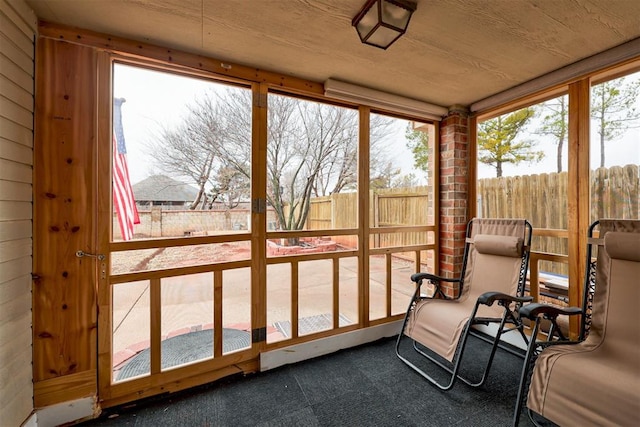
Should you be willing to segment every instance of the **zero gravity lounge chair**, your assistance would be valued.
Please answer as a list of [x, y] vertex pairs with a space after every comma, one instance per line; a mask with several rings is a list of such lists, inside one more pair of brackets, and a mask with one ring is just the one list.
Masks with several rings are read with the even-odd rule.
[[[634, 426], [640, 423], [640, 220], [601, 220], [592, 225], [589, 231], [589, 238], [583, 307], [559, 308], [542, 304], [530, 304], [520, 310], [521, 316], [535, 321], [534, 334], [538, 331], [543, 318], [554, 324], [558, 315], [582, 315], [579, 338], [575, 341], [561, 340], [532, 341], [527, 352], [513, 422], [517, 426], [527, 388], [529, 393], [526, 402], [531, 420], [537, 425], [543, 418], [559, 425], [597, 425]], [[593, 229], [599, 225], [599, 239], [592, 239]], [[597, 258], [593, 254], [597, 246]]]
[[[439, 388], [445, 390], [450, 389], [458, 378], [472, 386], [481, 386], [485, 382], [503, 332], [518, 331], [526, 345], [529, 341], [523, 331], [523, 326], [517, 315], [517, 308], [533, 298], [523, 296], [528, 265], [532, 228], [528, 221], [521, 219], [474, 219], [468, 223], [461, 278], [457, 279], [445, 278], [426, 273], [414, 273], [410, 279], [416, 283], [416, 290], [410, 304], [396, 344], [396, 353], [401, 360]], [[458, 375], [467, 339], [470, 333], [492, 343], [491, 352], [480, 381], [473, 381]], [[482, 334], [477, 334], [472, 326], [498, 324], [495, 336], [490, 338]], [[436, 380], [431, 374], [433, 370], [442, 368], [450, 378], [449, 383]], [[442, 289], [446, 283], [458, 286], [457, 298], [448, 297]], [[412, 341], [412, 349], [401, 348], [401, 341], [407, 339]], [[417, 357], [414, 351], [420, 356], [420, 367], [412, 361]]]

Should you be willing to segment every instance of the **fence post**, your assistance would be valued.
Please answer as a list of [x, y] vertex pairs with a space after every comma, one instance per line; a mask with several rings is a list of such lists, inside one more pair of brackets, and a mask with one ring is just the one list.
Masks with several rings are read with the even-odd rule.
[[151, 223], [150, 229], [151, 237], [162, 237], [162, 206], [152, 206], [151, 211], [150, 217]]

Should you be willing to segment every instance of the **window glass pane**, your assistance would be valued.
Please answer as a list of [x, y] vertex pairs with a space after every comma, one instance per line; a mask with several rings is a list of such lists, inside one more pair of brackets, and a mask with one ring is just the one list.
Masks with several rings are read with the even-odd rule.
[[291, 321], [292, 317], [291, 302], [292, 289], [291, 288], [291, 264], [287, 263], [285, 264], [277, 264], [267, 265], [267, 281], [266, 285], [267, 289], [267, 343], [277, 342], [291, 337]]
[[[267, 182], [267, 231], [331, 230], [357, 227], [358, 201], [357, 191], [358, 149], [358, 112], [352, 109], [271, 93], [268, 97]], [[268, 321], [276, 330], [268, 342], [291, 338], [297, 335], [302, 336], [334, 328], [334, 318], [340, 326], [358, 321], [334, 312], [335, 301], [347, 307], [357, 304], [358, 294], [347, 293], [353, 301], [340, 300], [334, 293], [334, 274], [341, 274], [340, 259], [324, 259], [324, 253], [356, 250], [358, 244], [357, 235], [317, 236], [300, 236], [293, 233], [290, 237], [269, 238], [267, 242], [267, 257], [301, 257], [289, 264], [289, 275], [272, 281], [272, 274], [285, 268], [275, 264], [269, 267], [268, 288]], [[288, 296], [294, 295], [299, 307], [292, 307]], [[306, 261], [299, 259], [305, 256], [312, 258]]]
[[[302, 336], [326, 330], [332, 329], [334, 316], [333, 309], [334, 292], [333, 291], [333, 266], [335, 261], [330, 259], [298, 262], [298, 303], [299, 307], [298, 326], [298, 334]], [[349, 319], [339, 319], [340, 323], [349, 322]]]
[[[410, 276], [416, 271], [415, 260], [415, 254], [409, 254], [409, 256], [404, 255], [392, 257], [392, 266], [391, 285], [392, 289], [391, 296], [391, 315], [401, 314], [406, 312], [410, 301], [415, 291], [415, 283], [410, 280]], [[423, 268], [422, 271], [430, 271]]]
[[112, 340], [113, 382], [121, 381], [144, 375], [150, 375], [150, 360], [149, 356], [150, 338], [150, 304], [149, 287], [151, 283], [147, 280], [120, 284], [112, 286]]
[[[370, 157], [370, 228], [434, 225], [435, 221], [434, 202], [434, 150], [435, 130], [434, 125], [371, 114]], [[427, 231], [417, 231], [390, 233], [376, 233], [374, 230], [369, 243], [371, 248], [392, 247], [427, 244]]]
[[356, 184], [357, 180], [358, 115], [355, 110], [269, 93], [267, 164], [267, 194], [268, 216], [273, 215], [273, 223], [267, 228], [277, 230], [356, 228], [357, 208]]
[[161, 279], [161, 364], [162, 370], [170, 369], [183, 365], [213, 357], [213, 311], [214, 307], [213, 294], [213, 273], [208, 273], [197, 274], [165, 278]]
[[339, 298], [339, 315], [340, 317], [339, 326], [346, 326], [350, 324], [355, 324], [359, 322], [358, 303], [358, 258], [354, 257], [349, 257], [336, 260], [339, 264], [339, 282], [338, 286]]
[[623, 77], [603, 82], [593, 86], [591, 90], [591, 131], [590, 145], [591, 173], [590, 177], [591, 197], [591, 221], [602, 218], [640, 219], [639, 184], [640, 152], [640, 71]]
[[244, 349], [250, 348], [251, 344], [251, 268], [237, 268], [223, 271], [223, 284], [222, 288], [223, 302], [222, 307], [223, 329], [223, 354], [229, 353]]
[[[478, 152], [477, 213], [479, 217], [514, 218], [525, 218], [537, 229], [567, 230], [567, 211], [568, 95], [559, 97], [490, 119], [479, 123], [477, 132]], [[532, 251], [568, 255], [567, 235], [563, 232], [552, 232], [542, 236], [534, 231]], [[541, 261], [539, 265], [540, 272], [565, 276], [568, 272], [566, 264]]]
[[[416, 252], [424, 252], [425, 248], [419, 247], [433, 243], [433, 231], [421, 230], [400, 231], [384, 230], [388, 228], [415, 226], [426, 226], [435, 224], [434, 184], [435, 176], [435, 128], [433, 124], [422, 123], [372, 113], [370, 123], [370, 206], [369, 217], [371, 232], [368, 245], [371, 249], [369, 279], [369, 319], [374, 320], [405, 312], [413, 289], [410, 285], [410, 275], [416, 271]], [[435, 271], [434, 258], [425, 256], [420, 259], [420, 271]], [[381, 248], [404, 248], [390, 253], [374, 251]]]
[[222, 243], [146, 249], [112, 252], [111, 274], [122, 274], [143, 271], [159, 270], [173, 268], [212, 264], [224, 262], [251, 260], [251, 247], [249, 241], [233, 241]]
[[246, 232], [250, 226], [251, 94], [249, 89], [220, 84], [210, 81], [120, 64], [114, 64], [114, 121], [113, 168], [113, 240], [124, 240], [221, 234], [231, 231]]
[[369, 320], [376, 320], [386, 317], [387, 313], [387, 291], [388, 287], [387, 278], [387, 272], [388, 272], [384, 256], [370, 256], [369, 281]]

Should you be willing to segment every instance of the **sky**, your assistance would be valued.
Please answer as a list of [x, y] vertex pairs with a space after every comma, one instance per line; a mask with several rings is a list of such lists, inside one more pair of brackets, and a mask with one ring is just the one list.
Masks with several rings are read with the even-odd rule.
[[[208, 90], [212, 90], [218, 85], [209, 81], [153, 71], [140, 68], [117, 64], [114, 73], [114, 96], [127, 99], [122, 107], [123, 123], [131, 181], [134, 184], [155, 173], [161, 173], [153, 163], [153, 157], [144, 148], [164, 126], [176, 126], [186, 114], [186, 106], [192, 102]], [[628, 130], [622, 138], [607, 143], [606, 166], [633, 164], [640, 164], [640, 127]], [[531, 138], [538, 140], [536, 150], [545, 151], [545, 157], [541, 162], [533, 164], [503, 165], [503, 176], [526, 175], [556, 172], [556, 145], [547, 138], [531, 134]], [[403, 173], [413, 172], [412, 156], [408, 148], [396, 144], [395, 149], [390, 152], [391, 160], [403, 169]], [[599, 148], [594, 130], [592, 130], [591, 159], [592, 169], [598, 166], [600, 157]], [[478, 178], [495, 177], [495, 168], [479, 163], [478, 170]], [[398, 138], [404, 138], [404, 126], [397, 126]], [[567, 162], [567, 149], [565, 144], [563, 158], [565, 171]], [[633, 78], [640, 78], [640, 73], [636, 73]], [[637, 103], [640, 112], [640, 98]]]
[[186, 114], [186, 106], [194, 101], [196, 97], [213, 88], [214, 84], [207, 81], [117, 64], [115, 68], [113, 89], [115, 98], [125, 98], [126, 102], [122, 106], [122, 118], [127, 150], [127, 157], [131, 182], [134, 184], [157, 172], [157, 168], [153, 163], [153, 158], [147, 153], [146, 146], [164, 126], [176, 126]]

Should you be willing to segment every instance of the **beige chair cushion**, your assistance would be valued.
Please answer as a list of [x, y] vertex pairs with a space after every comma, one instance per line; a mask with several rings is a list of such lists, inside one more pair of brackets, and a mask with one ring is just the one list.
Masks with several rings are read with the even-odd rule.
[[606, 234], [604, 239], [606, 250], [610, 258], [638, 262], [640, 262], [640, 246], [638, 243], [638, 236], [632, 233], [616, 232], [611, 232]]
[[[615, 223], [601, 223], [600, 234], [605, 233], [605, 248], [599, 251], [597, 263], [596, 293], [594, 297], [593, 317], [589, 336], [584, 342], [574, 345], [555, 346], [544, 350], [537, 359], [531, 382], [527, 403], [529, 408], [560, 425], [603, 425], [630, 426], [640, 424], [640, 311], [638, 305], [640, 301], [640, 264], [636, 256], [640, 248], [640, 221], [636, 221], [631, 233], [606, 232], [615, 228]], [[629, 256], [629, 249], [635, 254]]]
[[[522, 259], [513, 255], [517, 249], [521, 252], [525, 234], [525, 220], [480, 219], [474, 221], [471, 238], [475, 244], [477, 237], [484, 253], [480, 252], [474, 243], [470, 249], [465, 274], [463, 292], [458, 300], [425, 299], [417, 302], [415, 309], [411, 312], [405, 328], [405, 334], [451, 362], [454, 358], [456, 347], [464, 327], [470, 316], [479, 295], [491, 291], [498, 291], [512, 295], [516, 294]], [[482, 305], [477, 313], [481, 317], [502, 317], [503, 308], [495, 304], [491, 307]]]
[[522, 256], [524, 245], [524, 237], [510, 236], [488, 235], [483, 234], [479, 235], [476, 235], [473, 241], [475, 249], [479, 253], [489, 255], [494, 255], [519, 258]]

